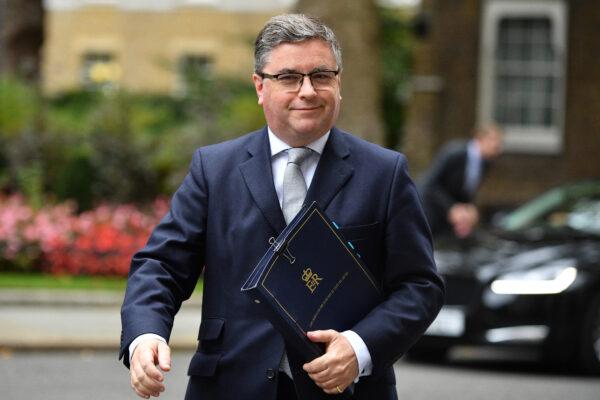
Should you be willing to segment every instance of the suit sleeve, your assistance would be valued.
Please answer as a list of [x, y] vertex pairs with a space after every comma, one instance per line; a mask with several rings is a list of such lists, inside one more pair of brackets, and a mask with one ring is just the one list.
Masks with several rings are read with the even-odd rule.
[[444, 285], [436, 270], [430, 234], [415, 187], [408, 175], [405, 159], [399, 155], [396, 165], [389, 199], [384, 241], [385, 261], [382, 278], [385, 300], [356, 325], [353, 329], [364, 341], [371, 355], [373, 366], [373, 376], [381, 373], [399, 358], [416, 342], [436, 316], [443, 303], [444, 293]]
[[145, 333], [153, 333], [169, 340], [174, 318], [183, 301], [191, 296], [204, 264], [204, 256], [208, 194], [203, 172], [200, 150], [193, 157], [189, 173], [172, 198], [170, 210], [153, 231], [145, 247], [133, 256], [124, 302], [121, 311], [122, 326], [121, 343], [119, 358], [123, 358], [124, 365], [129, 366], [128, 346], [138, 336]]
[[458, 164], [459, 150], [451, 145], [447, 146], [435, 160], [431, 170], [431, 175], [428, 177], [426, 185], [427, 201], [437, 209], [441, 211], [441, 215], [446, 219], [449, 209], [456, 203], [455, 196], [442, 184], [445, 180], [445, 176], [450, 173], [454, 174], [463, 172], [455, 170]]

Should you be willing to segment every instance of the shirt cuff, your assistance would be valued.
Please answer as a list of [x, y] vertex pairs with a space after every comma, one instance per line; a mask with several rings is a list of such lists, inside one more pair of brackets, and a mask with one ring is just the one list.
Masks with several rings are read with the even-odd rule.
[[357, 377], [355, 378], [354, 382], [357, 383], [360, 377], [371, 375], [372, 371], [372, 361], [370, 353], [366, 345], [360, 336], [353, 331], [349, 330], [341, 333], [343, 335], [347, 338], [355, 353], [358, 363], [358, 368], [359, 372]]
[[149, 339], [153, 339], [161, 341], [165, 343], [167, 343], [165, 339], [159, 335], [151, 333], [147, 333], [139, 336], [134, 339], [131, 343], [129, 347], [129, 361], [131, 364], [131, 359], [134, 352], [137, 346], [143, 341]]

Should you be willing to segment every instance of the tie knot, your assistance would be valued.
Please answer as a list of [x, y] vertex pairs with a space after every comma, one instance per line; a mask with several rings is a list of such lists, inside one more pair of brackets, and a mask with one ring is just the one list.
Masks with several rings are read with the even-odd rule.
[[292, 163], [294, 164], [301, 165], [310, 155], [312, 151], [311, 149], [304, 147], [298, 147], [296, 148], [292, 148], [288, 149], [288, 163]]

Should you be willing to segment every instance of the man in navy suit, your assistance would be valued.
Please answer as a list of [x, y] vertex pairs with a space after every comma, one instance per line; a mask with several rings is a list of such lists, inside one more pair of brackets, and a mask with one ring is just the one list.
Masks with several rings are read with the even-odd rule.
[[494, 124], [484, 124], [474, 129], [473, 138], [469, 141], [456, 140], [449, 143], [436, 155], [431, 166], [425, 174], [420, 186], [420, 190], [427, 217], [434, 236], [451, 234], [459, 238], [465, 238], [472, 233], [479, 220], [479, 212], [473, 203], [478, 189], [489, 169], [491, 162], [498, 157], [502, 149], [502, 133], [499, 127]]
[[[443, 302], [443, 284], [435, 269], [429, 230], [413, 184], [408, 175], [403, 155], [366, 142], [333, 126], [339, 114], [342, 61], [340, 48], [332, 31], [316, 19], [297, 14], [274, 17], [265, 26], [256, 40], [254, 83], [268, 126], [229, 142], [203, 147], [194, 154], [188, 174], [172, 199], [170, 210], [153, 232], [145, 248], [134, 255], [122, 312], [121, 356], [130, 370], [132, 387], [140, 397], [158, 396], [165, 388], [163, 372], [170, 370], [170, 351], [167, 345], [174, 317], [184, 299], [190, 296], [201, 272], [204, 280], [202, 312], [198, 348], [190, 363], [186, 399], [320, 399], [338, 395], [352, 385], [355, 399], [397, 399], [392, 365], [416, 341], [436, 315]], [[386, 298], [361, 321], [343, 333], [330, 330], [309, 332], [309, 339], [325, 344], [326, 354], [302, 366], [286, 348], [281, 336], [240, 290], [250, 272], [269, 246], [268, 240], [283, 230], [289, 217], [287, 170], [293, 162], [299, 169], [306, 203], [316, 201], [356, 246], [383, 289]], [[302, 161], [291, 161], [297, 152], [303, 153]]]

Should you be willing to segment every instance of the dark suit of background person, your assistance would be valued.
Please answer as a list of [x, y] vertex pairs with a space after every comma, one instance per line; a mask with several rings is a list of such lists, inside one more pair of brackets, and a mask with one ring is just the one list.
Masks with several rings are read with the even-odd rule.
[[[478, 189], [489, 169], [492, 161], [501, 152], [502, 134], [497, 126], [490, 124], [477, 128], [474, 132], [474, 138], [469, 141], [456, 140], [449, 143], [438, 153], [420, 183], [419, 189], [429, 224], [434, 235], [452, 233], [453, 227], [448, 214], [454, 206], [459, 205], [469, 207], [475, 212], [475, 224], [479, 216], [473, 203]], [[469, 146], [473, 146], [476, 143], [479, 156], [478, 164], [469, 167], [478, 169], [474, 177], [469, 177], [468, 166], [469, 154]]]
[[[204, 280], [202, 318], [198, 334], [199, 344], [189, 366], [189, 382], [186, 399], [235, 400], [240, 399], [275, 400], [277, 395], [278, 370], [285, 350], [282, 338], [240, 289], [257, 262], [269, 247], [268, 238], [276, 236], [285, 228], [285, 222], [273, 183], [268, 129], [264, 128], [234, 140], [201, 148], [195, 152], [188, 175], [172, 198], [170, 210], [153, 232], [146, 247], [134, 255], [122, 312], [123, 327], [120, 354], [127, 366], [129, 361], [128, 348], [133, 339], [144, 333], [155, 333], [168, 340], [175, 315], [182, 301], [189, 297], [201, 273]], [[398, 153], [367, 142], [336, 128], [332, 128], [304, 202], [316, 201], [357, 247], [369, 267], [383, 287], [385, 300], [351, 329], [361, 337], [369, 350], [373, 366], [372, 375], [361, 377], [355, 387], [355, 399], [384, 400], [397, 398], [392, 364], [416, 341], [436, 315], [443, 301], [443, 284], [436, 271], [428, 227], [414, 186], [407, 173], [406, 159]], [[275, 81], [255, 75], [255, 82], [269, 125], [273, 129], [279, 121], [267, 113], [269, 90], [275, 90]], [[302, 376], [313, 385], [311, 394], [305, 398], [330, 398], [289, 358], [295, 377]], [[290, 65], [306, 73], [315, 67]], [[305, 78], [299, 91], [312, 90]]]

